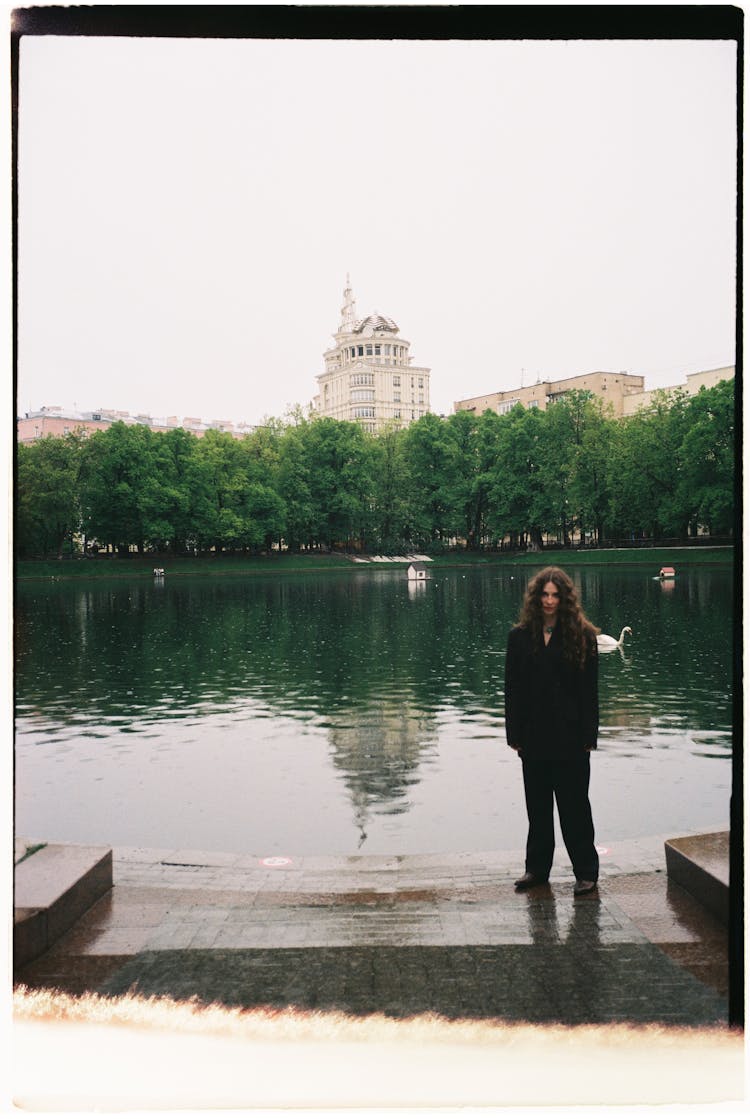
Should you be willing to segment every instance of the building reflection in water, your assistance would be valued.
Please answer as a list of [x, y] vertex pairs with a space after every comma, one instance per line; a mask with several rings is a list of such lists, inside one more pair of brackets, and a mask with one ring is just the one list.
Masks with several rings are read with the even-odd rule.
[[355, 719], [343, 712], [328, 720], [328, 732], [332, 761], [345, 785], [354, 808], [354, 818], [360, 837], [358, 847], [362, 847], [367, 838], [367, 824], [372, 814], [395, 815], [408, 812], [411, 806], [409, 796], [411, 788], [418, 783], [418, 768], [425, 755], [437, 749], [437, 723], [435, 717], [403, 699], [396, 704], [391, 700], [371, 701], [366, 710]]

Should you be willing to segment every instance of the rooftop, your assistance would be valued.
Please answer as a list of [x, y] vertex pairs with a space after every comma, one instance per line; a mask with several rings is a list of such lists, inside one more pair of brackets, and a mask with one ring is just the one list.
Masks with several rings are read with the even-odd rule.
[[383, 332], [398, 333], [399, 327], [392, 319], [377, 312], [374, 313], [356, 322], [353, 329], [353, 333], [364, 333], [368, 328], [375, 332]]

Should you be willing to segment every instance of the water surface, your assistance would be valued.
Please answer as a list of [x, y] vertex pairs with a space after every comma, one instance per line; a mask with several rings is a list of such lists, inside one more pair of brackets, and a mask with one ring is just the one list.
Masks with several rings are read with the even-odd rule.
[[[118, 580], [83, 587], [75, 583], [21, 583], [17, 598], [16, 830], [19, 835], [67, 841], [276, 854], [408, 853], [522, 848], [526, 826], [519, 761], [505, 743], [502, 708], [505, 642], [520, 605], [528, 569], [435, 571], [426, 586], [410, 587], [402, 571], [275, 577], [169, 577], [162, 582]], [[649, 571], [570, 567], [589, 615], [605, 632], [617, 635], [626, 623], [635, 631], [623, 650], [600, 657], [601, 736], [592, 764], [592, 801], [600, 846], [643, 834], [678, 833], [727, 824], [731, 769], [731, 569], [684, 571], [671, 586], [654, 580]]]

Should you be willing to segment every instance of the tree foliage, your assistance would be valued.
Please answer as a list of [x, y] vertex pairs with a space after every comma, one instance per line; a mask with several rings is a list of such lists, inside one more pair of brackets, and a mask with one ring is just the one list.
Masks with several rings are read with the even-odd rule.
[[48, 437], [17, 447], [16, 545], [20, 555], [58, 555], [74, 541], [120, 550], [258, 552], [281, 546], [291, 549], [365, 549], [372, 552], [437, 551], [455, 544], [469, 549], [539, 547], [545, 544], [630, 542], [696, 533], [700, 526], [715, 534], [730, 534], [734, 516], [734, 382], [726, 381], [690, 397], [681, 392], [657, 394], [653, 408], [616, 420], [598, 399], [585, 392], [570, 393], [544, 410], [515, 407], [508, 414], [459, 412], [444, 419], [430, 413], [403, 430], [394, 426], [370, 436], [358, 424], [294, 413], [281, 420], [272, 419], [239, 440], [221, 431], [208, 431], [202, 439], [179, 428], [165, 433], [121, 422], [89, 436]]

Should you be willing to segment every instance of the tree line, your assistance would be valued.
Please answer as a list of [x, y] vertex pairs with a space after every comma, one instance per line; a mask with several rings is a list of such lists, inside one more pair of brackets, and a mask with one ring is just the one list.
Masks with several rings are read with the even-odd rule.
[[18, 556], [47, 556], [94, 548], [181, 553], [354, 549], [383, 554], [410, 551], [438, 552], [457, 543], [469, 549], [526, 548], [548, 543], [593, 545], [695, 535], [700, 527], [713, 535], [731, 535], [734, 515], [734, 381], [724, 381], [691, 397], [681, 391], [657, 393], [651, 408], [619, 420], [590, 392], [572, 392], [543, 410], [515, 406], [508, 414], [459, 412], [444, 418], [430, 413], [404, 429], [388, 428], [373, 436], [355, 423], [305, 415], [298, 409], [283, 419], [272, 419], [240, 439], [213, 429], [201, 437], [180, 428], [164, 432], [118, 422], [101, 431], [47, 437], [17, 447], [15, 537]]

